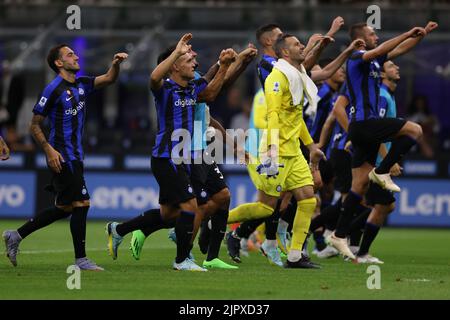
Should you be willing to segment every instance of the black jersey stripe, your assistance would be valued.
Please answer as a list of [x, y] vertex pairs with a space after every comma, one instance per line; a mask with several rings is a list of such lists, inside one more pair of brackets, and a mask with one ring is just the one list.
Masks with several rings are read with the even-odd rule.
[[[75, 96], [71, 90], [71, 93], [72, 99], [70, 99], [71, 109], [71, 135], [70, 142], [73, 154], [73, 155], [76, 159], [80, 159], [80, 153], [78, 149], [78, 142], [77, 135], [79, 127], [79, 123], [77, 113], [78, 113], [77, 108], [78, 103]], [[66, 89], [69, 90], [71, 89]]]
[[369, 92], [369, 88], [370, 68], [370, 63], [364, 63], [363, 66], [363, 76], [361, 86], [361, 87], [363, 98], [364, 119], [366, 119], [369, 117], [371, 108], [370, 103]]
[[[350, 108], [352, 107], [352, 103], [356, 101], [356, 97], [351, 80], [348, 63], [350, 61], [348, 60], [347, 59], [346, 70], [346, 77], [347, 87], [350, 94], [351, 101], [350, 102]], [[355, 121], [356, 119], [356, 110], [354, 110], [354, 112], [352, 114], [352, 121]]]
[[[165, 123], [165, 129], [164, 134], [162, 138], [158, 147], [158, 156], [163, 156], [164, 153], [167, 149], [170, 153], [171, 147], [171, 135], [173, 131], [173, 124], [172, 120], [173, 116], [173, 95], [169, 93], [168, 98], [168, 99], [166, 103], [164, 123]], [[166, 148], [169, 147], [168, 149]]]

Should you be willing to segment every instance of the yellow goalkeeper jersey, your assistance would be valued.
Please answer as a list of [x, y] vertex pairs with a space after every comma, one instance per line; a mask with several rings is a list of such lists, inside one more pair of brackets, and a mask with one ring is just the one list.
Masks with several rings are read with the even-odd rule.
[[[304, 99], [301, 99], [302, 102], [298, 105], [294, 106], [292, 96], [289, 89], [289, 82], [285, 75], [275, 67], [265, 80], [265, 95], [267, 107], [267, 145], [275, 144], [277, 148], [279, 156], [286, 157], [296, 156], [301, 154], [299, 137], [306, 146], [314, 142], [313, 141], [308, 131], [303, 118], [303, 103]], [[275, 136], [277, 131], [273, 129], [278, 129], [278, 142]]]

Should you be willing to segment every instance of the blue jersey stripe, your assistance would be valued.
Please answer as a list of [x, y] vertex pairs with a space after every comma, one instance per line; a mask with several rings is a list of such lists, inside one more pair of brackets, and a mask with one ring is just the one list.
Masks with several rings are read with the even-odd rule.
[[[195, 109], [198, 94], [206, 87], [207, 83], [203, 77], [189, 82], [187, 87], [182, 87], [169, 78], [165, 80], [162, 87], [158, 90], [152, 90], [155, 98], [155, 102], [158, 116], [158, 133], [156, 137], [156, 142], [152, 151], [152, 156], [166, 158], [171, 157], [172, 148], [182, 140], [184, 144], [188, 142], [181, 139], [177, 141], [172, 141], [171, 137], [174, 130], [181, 129], [187, 130], [190, 134], [192, 138], [194, 127]], [[191, 145], [186, 144], [182, 146], [184, 151], [191, 149]]]
[[266, 79], [271, 72], [273, 68], [274, 63], [277, 61], [277, 58], [267, 55], [263, 55], [262, 58], [257, 67], [257, 74], [263, 90], [264, 90], [264, 84]]

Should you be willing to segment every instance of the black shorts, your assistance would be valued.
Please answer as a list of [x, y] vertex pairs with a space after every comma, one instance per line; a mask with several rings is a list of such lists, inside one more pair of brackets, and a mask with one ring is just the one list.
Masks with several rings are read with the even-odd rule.
[[58, 173], [53, 172], [51, 183], [51, 185], [46, 187], [45, 189], [56, 194], [55, 200], [55, 204], [59, 206], [66, 206], [71, 204], [76, 201], [82, 201], [89, 200], [90, 198], [86, 185], [84, 177], [84, 167], [82, 161], [69, 161], [71, 162], [62, 163], [62, 171]]
[[151, 169], [160, 189], [159, 196], [159, 203], [163, 205], [167, 204], [176, 205], [187, 201], [195, 197], [193, 186], [191, 185], [190, 174], [188, 165], [182, 164], [174, 164], [170, 158], [161, 158], [151, 157]]
[[223, 176], [215, 162], [208, 164], [203, 162], [200, 164], [194, 164], [190, 165], [191, 169], [191, 179], [194, 190], [197, 197], [197, 203], [201, 205], [206, 203], [210, 197], [219, 192], [227, 187]]
[[333, 167], [334, 173], [336, 177], [334, 183], [335, 189], [341, 193], [347, 193], [350, 191], [352, 182], [352, 158], [350, 153], [342, 149], [332, 148], [330, 156], [330, 161]]
[[331, 183], [332, 182], [335, 175], [332, 164], [331, 163], [329, 160], [325, 160], [321, 159], [319, 163], [319, 169], [321, 176], [322, 182], [327, 185]]
[[390, 205], [390, 204], [395, 202], [396, 200], [394, 196], [393, 192], [387, 190], [382, 188], [382, 187], [377, 184], [370, 182], [368, 190], [365, 196], [366, 198], [366, 202], [369, 206], [373, 206], [377, 204], [380, 205]]
[[405, 124], [407, 120], [396, 118], [381, 118], [379, 119], [371, 119], [351, 122], [349, 126], [348, 136], [352, 143], [353, 152], [352, 163], [352, 167], [355, 168], [360, 167], [365, 161], [375, 167], [375, 165], [379, 149], [381, 143], [387, 142], [392, 140]]

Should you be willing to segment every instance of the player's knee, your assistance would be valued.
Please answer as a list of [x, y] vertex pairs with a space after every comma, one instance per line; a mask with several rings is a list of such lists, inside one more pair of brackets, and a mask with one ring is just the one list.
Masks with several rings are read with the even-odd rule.
[[229, 189], [227, 188], [225, 188], [213, 196], [213, 199], [216, 204], [216, 205], [222, 209], [228, 209], [230, 204], [231, 195]]
[[392, 213], [395, 209], [395, 202], [392, 203], [387, 206], [387, 214], [388, 214]]
[[407, 134], [409, 135], [416, 140], [420, 139], [421, 138], [423, 134], [422, 127], [418, 124], [414, 122], [408, 121], [407, 123], [408, 127]]
[[85, 200], [81, 201], [78, 201], [72, 202], [72, 206], [73, 208], [80, 207], [90, 207], [90, 200]]
[[73, 206], [71, 205], [55, 205], [56, 207], [57, 208], [64, 211], [65, 212], [72, 212], [73, 210]]
[[194, 213], [198, 211], [198, 208], [197, 203], [195, 198], [194, 198], [180, 204], [179, 206], [182, 211], [194, 212]]

